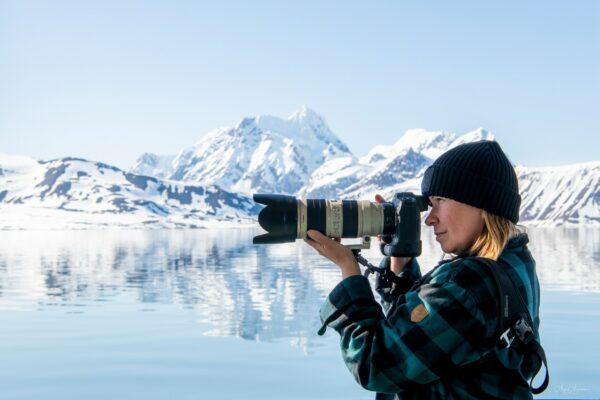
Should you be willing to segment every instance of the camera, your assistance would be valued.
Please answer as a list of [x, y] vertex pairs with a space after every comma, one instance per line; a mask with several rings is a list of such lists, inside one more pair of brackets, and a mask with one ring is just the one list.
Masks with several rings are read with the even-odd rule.
[[253, 194], [254, 202], [266, 205], [258, 214], [258, 222], [267, 233], [253, 238], [253, 244], [263, 244], [284, 243], [306, 238], [306, 232], [311, 229], [317, 230], [329, 237], [340, 238], [365, 238], [382, 235], [381, 251], [384, 255], [400, 257], [415, 257], [420, 255], [422, 246], [420, 238], [421, 212], [426, 211], [429, 205], [427, 198], [410, 192], [402, 192], [394, 195], [391, 202], [378, 203], [362, 200], [297, 199], [293, 196], [274, 194]]

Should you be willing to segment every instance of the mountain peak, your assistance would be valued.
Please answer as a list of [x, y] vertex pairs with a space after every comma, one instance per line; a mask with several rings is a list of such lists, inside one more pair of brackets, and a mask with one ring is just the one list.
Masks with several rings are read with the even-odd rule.
[[394, 144], [387, 146], [376, 146], [366, 156], [362, 158], [362, 162], [371, 163], [393, 158], [400, 154], [404, 154], [410, 149], [415, 152], [420, 153], [431, 159], [435, 159], [448, 148], [449, 144], [455, 139], [455, 135], [442, 130], [438, 131], [429, 131], [425, 129], [417, 128], [419, 129], [408, 129]]
[[323, 122], [324, 118], [319, 114], [307, 106], [303, 104], [300, 109], [294, 112], [287, 120], [296, 122], [305, 123], [309, 123], [315, 121]]
[[235, 127], [235, 129], [243, 129], [257, 124], [257, 119], [260, 117], [246, 117], [241, 120]]
[[294, 194], [299, 190], [317, 168], [330, 159], [351, 154], [346, 145], [338, 139], [328, 127], [321, 116], [306, 106], [302, 107], [287, 119], [269, 115], [263, 115], [241, 119], [235, 128], [221, 128], [206, 135], [195, 145], [181, 151], [172, 163], [172, 172], [168, 177], [174, 180], [183, 180], [205, 185], [218, 185], [223, 188], [243, 193], [250, 193], [258, 191]]
[[286, 119], [266, 114], [252, 117], [245, 117], [233, 128], [237, 130], [244, 129], [250, 129], [256, 126], [264, 130], [281, 131], [285, 131], [289, 130], [290, 123], [302, 126], [321, 126], [326, 125], [323, 117], [319, 114], [307, 106], [303, 105]]
[[481, 127], [466, 133], [456, 138], [448, 148], [452, 148], [462, 144], [483, 140], [493, 141], [495, 140], [494, 135], [487, 130]]

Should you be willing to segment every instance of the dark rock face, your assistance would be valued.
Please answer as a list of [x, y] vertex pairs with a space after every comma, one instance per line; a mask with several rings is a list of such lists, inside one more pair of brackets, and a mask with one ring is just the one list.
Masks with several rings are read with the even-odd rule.
[[131, 207], [128, 202], [125, 198], [118, 197], [111, 200], [110, 203], [111, 203], [116, 207], [118, 211], [116, 212], [122, 213], [133, 212], [137, 210], [137, 208], [135, 207]]
[[192, 204], [192, 192], [200, 196], [204, 195], [204, 190], [202, 187], [186, 186], [182, 192], [175, 190], [175, 192], [170, 185], [167, 190], [167, 195], [168, 199], [173, 199], [179, 201], [181, 204], [188, 205]]
[[366, 183], [376, 185], [380, 187], [392, 186], [393, 185], [417, 177], [422, 170], [429, 164], [429, 159], [416, 152], [409, 150], [406, 154], [397, 157], [390, 161], [381, 171], [366, 182]]
[[64, 182], [56, 186], [56, 187], [51, 194], [53, 194], [59, 196], [68, 196], [67, 192], [68, 193], [71, 188], [71, 182]]
[[125, 173], [125, 179], [129, 182], [133, 184], [135, 186], [143, 190], [146, 190], [149, 181], [156, 183], [159, 181], [155, 178], [141, 175], [137, 175], [129, 173]]
[[64, 163], [56, 167], [49, 168], [46, 172], [44, 178], [36, 187], [42, 187], [46, 186], [46, 188], [40, 195], [43, 199], [48, 193], [52, 191], [53, 187], [58, 179], [64, 174], [69, 164]]

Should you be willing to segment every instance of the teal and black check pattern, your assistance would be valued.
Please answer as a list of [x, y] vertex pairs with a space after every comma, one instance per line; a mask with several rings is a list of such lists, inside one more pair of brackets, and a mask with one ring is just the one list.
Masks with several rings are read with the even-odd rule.
[[[376, 301], [367, 278], [353, 275], [339, 283], [329, 295], [321, 309], [322, 335], [328, 325], [341, 335], [341, 348], [344, 361], [355, 378], [365, 389], [378, 392], [377, 399], [523, 399], [532, 398], [528, 382], [535, 367], [516, 347], [502, 348], [498, 344], [498, 295], [494, 280], [489, 269], [473, 259], [458, 258], [441, 264], [422, 278], [415, 260], [405, 269], [404, 277], [411, 276], [415, 277], [415, 286], [406, 293], [395, 292], [389, 288], [380, 288], [383, 307]], [[522, 235], [510, 240], [500, 257], [510, 268], [509, 272], [527, 301], [534, 324], [539, 327], [539, 288], [534, 261], [527, 247], [528, 236]], [[412, 321], [411, 314], [417, 306], [426, 307], [425, 316]]]

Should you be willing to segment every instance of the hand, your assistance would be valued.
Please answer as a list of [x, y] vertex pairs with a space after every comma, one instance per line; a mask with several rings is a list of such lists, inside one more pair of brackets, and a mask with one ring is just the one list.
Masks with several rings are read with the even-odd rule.
[[[390, 257], [390, 269], [397, 275], [402, 272], [405, 267], [410, 261], [412, 257]], [[375, 196], [375, 201], [378, 203], [384, 203], [385, 201], [381, 195], [377, 194]], [[381, 240], [381, 236], [379, 234], [377, 239]]]
[[354, 275], [360, 275], [361, 272], [357, 262], [351, 250], [341, 244], [339, 238], [330, 238], [315, 230], [311, 230], [307, 231], [308, 239], [304, 241], [316, 250], [321, 255], [327, 258], [336, 264], [341, 270], [343, 279], [344, 278]]

